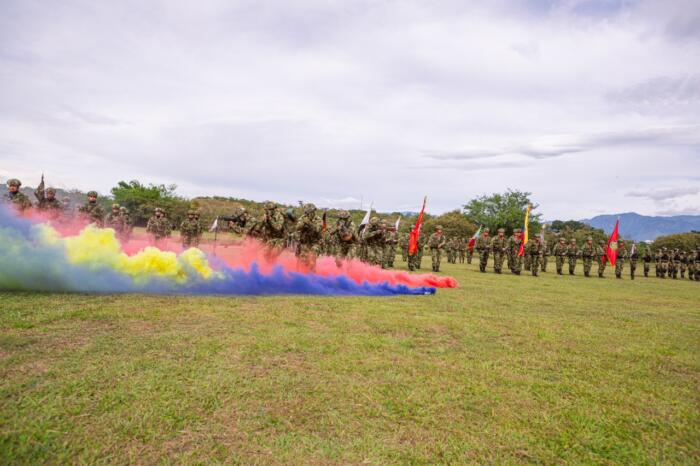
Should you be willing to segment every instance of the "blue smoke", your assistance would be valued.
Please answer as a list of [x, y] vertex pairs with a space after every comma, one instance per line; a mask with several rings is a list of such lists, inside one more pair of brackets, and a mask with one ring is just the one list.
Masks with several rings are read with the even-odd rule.
[[16, 217], [5, 206], [0, 206], [0, 290], [21, 290], [71, 292], [106, 293], [202, 294], [241, 295], [272, 295], [295, 294], [364, 296], [414, 295], [435, 294], [435, 288], [425, 287], [412, 288], [405, 285], [378, 284], [365, 282], [360, 284], [345, 276], [328, 277], [284, 271], [281, 267], [277, 267], [269, 274], [262, 274], [255, 265], [248, 271], [238, 268], [234, 269], [221, 264], [219, 271], [222, 276], [218, 278], [205, 279], [196, 274], [190, 275], [190, 280], [183, 284], [156, 276], [144, 283], [137, 283], [129, 276], [107, 267], [95, 270], [68, 262], [61, 247], [48, 245], [38, 239], [36, 229], [29, 220]]

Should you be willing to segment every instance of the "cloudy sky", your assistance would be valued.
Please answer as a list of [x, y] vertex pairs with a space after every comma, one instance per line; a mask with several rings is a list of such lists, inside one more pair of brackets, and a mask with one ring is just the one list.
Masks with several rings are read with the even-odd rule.
[[645, 214], [700, 214], [700, 3], [696, 0], [487, 0], [366, 1], [334, 0], [64, 1], [0, 0], [0, 178], [15, 176], [34, 186], [43, 170], [50, 184], [106, 192], [119, 180], [177, 184], [179, 192], [188, 196], [209, 194], [352, 207], [372, 201], [379, 210], [416, 210], [425, 194], [434, 213], [452, 210], [474, 196], [512, 188], [531, 191], [545, 218], [582, 218], [604, 213], [635, 211]]

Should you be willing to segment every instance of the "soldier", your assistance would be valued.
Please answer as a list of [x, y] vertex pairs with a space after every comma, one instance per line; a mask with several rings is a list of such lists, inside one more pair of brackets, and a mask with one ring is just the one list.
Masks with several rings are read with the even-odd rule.
[[523, 264], [523, 257], [519, 255], [520, 251], [520, 247], [523, 241], [521, 229], [515, 228], [512, 236], [508, 239], [508, 256], [510, 260], [511, 270], [512, 274], [520, 275], [522, 270]]
[[295, 253], [301, 266], [308, 271], [315, 271], [316, 263], [320, 242], [322, 238], [322, 223], [316, 214], [316, 206], [310, 203], [303, 206], [303, 215], [299, 219], [296, 226], [296, 234], [295, 236], [298, 240]]
[[593, 240], [590, 236], [586, 238], [586, 243], [582, 246], [580, 254], [581, 254], [583, 263], [585, 277], [590, 277], [590, 273], [592, 266], [593, 258], [597, 255], [597, 251], [593, 244]]
[[353, 258], [355, 245], [358, 243], [358, 238], [353, 221], [348, 211], [344, 210], [339, 212], [337, 221], [331, 233], [331, 240], [334, 244], [336, 265], [340, 267], [343, 260], [348, 260]]
[[684, 250], [680, 250], [680, 275], [681, 279], [684, 279], [688, 264], [688, 256]]
[[106, 217], [105, 222], [105, 226], [114, 230], [116, 235], [119, 240], [123, 239], [124, 225], [124, 219], [120, 211], [120, 205], [116, 203], [112, 205], [111, 211]]
[[42, 182], [35, 192], [35, 196], [38, 200], [37, 207], [38, 210], [46, 212], [53, 218], [57, 218], [63, 211], [63, 207], [60, 201], [56, 197], [56, 192], [55, 188], [50, 187], [44, 191], [43, 186], [43, 177]]
[[540, 267], [540, 258], [542, 255], [542, 247], [539, 236], [534, 236], [530, 242], [529, 240], [526, 246], [526, 255], [530, 257], [530, 267], [532, 275], [533, 276], [537, 277]]
[[409, 235], [407, 234], [401, 234], [399, 240], [398, 246], [401, 252], [402, 261], [407, 263], [408, 257], [408, 249]]
[[677, 278], [680, 268], [681, 259], [680, 254], [680, 250], [677, 248], [673, 250], [672, 257], [671, 259], [673, 264], [672, 275], [673, 280], [677, 279]]
[[630, 276], [631, 280], [635, 280], [635, 273], [637, 265], [638, 257], [638, 252], [635, 244], [633, 242], [629, 253], [630, 267]]
[[655, 254], [655, 269], [656, 277], [659, 278], [661, 277], [661, 264], [662, 250], [658, 248]]
[[153, 242], [157, 243], [171, 235], [171, 228], [170, 223], [165, 216], [163, 211], [160, 207], [156, 207], [153, 216], [148, 220], [146, 230], [151, 236]]
[[264, 214], [260, 224], [261, 236], [266, 245], [265, 257], [269, 261], [275, 259], [283, 250], [287, 236], [284, 224], [285, 221], [284, 216], [279, 210], [277, 205], [270, 201], [264, 203]]
[[128, 209], [122, 205], [119, 210], [122, 218], [123, 229], [123, 233], [124, 237], [123, 238], [124, 242], [128, 242], [133, 230], [133, 226]]
[[429, 237], [427, 244], [430, 250], [432, 262], [432, 268], [433, 272], [439, 272], [441, 259], [441, 254], [447, 243], [446, 239], [443, 234], [442, 226], [438, 225], [435, 232]]
[[696, 268], [696, 262], [700, 260], [700, 254], [696, 253], [691, 250], [688, 254], [687, 258], [688, 266], [688, 278], [691, 280], [695, 280]]
[[577, 264], [577, 260], [581, 253], [577, 245], [575, 238], [571, 238], [569, 246], [567, 250], [567, 254], [569, 267], [569, 275], [575, 275], [575, 269]]
[[199, 243], [199, 237], [201, 228], [199, 222], [195, 219], [196, 213], [193, 209], [187, 212], [187, 218], [181, 222], [179, 229], [183, 248], [197, 247]]
[[[283, 212], [285, 237], [284, 244], [285, 247], [296, 251], [299, 248], [296, 248], [297, 238], [298, 236], [296, 226], [297, 228], [297, 217], [293, 208], [289, 207]], [[316, 253], [320, 252], [320, 248], [317, 248]]]
[[464, 238], [460, 238], [458, 241], [458, 246], [459, 262], [460, 264], [464, 264], [465, 262], [467, 250], [467, 240]]
[[21, 183], [18, 179], [11, 179], [7, 181], [8, 191], [3, 197], [3, 202], [13, 206], [18, 212], [23, 212], [31, 207], [31, 202], [27, 196], [20, 191]]
[[492, 239], [491, 244], [491, 251], [493, 255], [494, 266], [494, 271], [497, 275], [502, 273], [502, 266], [504, 259], [504, 257], [507, 252], [507, 241], [504, 235], [505, 231], [504, 228], [499, 228], [497, 231], [497, 236]]
[[387, 228], [385, 234], [385, 244], [383, 254], [385, 268], [393, 268], [396, 254], [396, 250], [398, 241], [397, 233], [394, 228]]
[[[454, 242], [454, 238], [450, 238], [450, 239], [445, 238], [445, 247], [444, 247], [447, 258], [447, 262], [449, 263], [453, 263], [453, 260], [455, 251]], [[430, 242], [430, 238], [428, 242], [429, 244]], [[431, 252], [431, 257], [432, 255], [432, 250]]]
[[598, 273], [598, 278], [604, 278], [604, 273], [607, 263], [606, 244], [604, 240], [599, 240], [597, 251]]
[[490, 240], [489, 236], [490, 230], [487, 228], [485, 228], [482, 233], [480, 237], [477, 239], [475, 247], [479, 255], [480, 262], [479, 263], [479, 267], [481, 272], [485, 274], [490, 250]]
[[369, 223], [363, 231], [363, 238], [366, 244], [367, 262], [374, 265], [383, 267], [383, 248], [385, 240], [385, 224], [377, 217], [372, 217]]
[[565, 258], [567, 255], [567, 248], [566, 241], [564, 237], [560, 237], [558, 244], [555, 245], [552, 252], [555, 257], [556, 265], [556, 270], [558, 275], [563, 275], [563, 266]]
[[71, 200], [71, 198], [67, 196], [65, 196], [61, 201], [62, 206], [64, 215], [71, 216], [73, 215], [73, 208]]
[[660, 268], [660, 278], [665, 279], [668, 268], [670, 257], [669, 253], [666, 247], [662, 247], [660, 254], [660, 258], [659, 262]]
[[[526, 271], [530, 271], [531, 262], [531, 258], [530, 253], [529, 255], [525, 249], [526, 249], [529, 243], [529, 239], [527, 244], [525, 244], [523, 253], [524, 253], [522, 258], [523, 264], [523, 269]], [[521, 241], [525, 242], [524, 241], [524, 235], [521, 235]]]
[[625, 246], [624, 240], [620, 239], [618, 242], [617, 250], [617, 254], [615, 266], [615, 274], [617, 279], [621, 279], [623, 271], [625, 259], [628, 257], [628, 252]]
[[542, 246], [541, 267], [541, 272], [546, 272], [548, 262], [548, 258], [551, 252], [548, 244], [547, 241], [541, 240]]
[[473, 255], [474, 249], [474, 245], [470, 247], [469, 245], [469, 241], [467, 241], [467, 247], [466, 254], [467, 264], [471, 264], [472, 262]]
[[[652, 259], [651, 250], [650, 252], [650, 248], [648, 245], [645, 247], [645, 251], [644, 254], [642, 258], [643, 259], [643, 263], [644, 277], [648, 278], [649, 273]], [[658, 277], [658, 273], [657, 271], [657, 275]]]
[[83, 219], [88, 222], [93, 223], [100, 228], [104, 226], [104, 219], [105, 213], [103, 208], [97, 202], [97, 191], [89, 191], [87, 194], [87, 203], [80, 207], [79, 211]]
[[694, 277], [696, 281], [700, 281], [700, 245], [696, 247], [696, 251], [694, 257]]

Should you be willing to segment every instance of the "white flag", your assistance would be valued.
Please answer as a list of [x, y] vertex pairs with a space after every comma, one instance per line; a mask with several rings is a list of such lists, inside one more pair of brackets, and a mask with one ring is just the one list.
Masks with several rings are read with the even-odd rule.
[[397, 231], [399, 230], [399, 226], [401, 217], [400, 214], [396, 221], [395, 226], [395, 230]]
[[373, 204], [370, 204], [370, 208], [367, 211], [361, 223], [360, 222], [360, 226], [368, 224], [370, 219]]
[[217, 216], [214, 221], [209, 230], [211, 232], [217, 230], [218, 230], [218, 216]]

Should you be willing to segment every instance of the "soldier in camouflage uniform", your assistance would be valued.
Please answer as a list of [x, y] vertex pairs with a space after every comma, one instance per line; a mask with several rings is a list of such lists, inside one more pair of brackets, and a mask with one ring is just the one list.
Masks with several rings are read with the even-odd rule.
[[124, 219], [120, 211], [120, 205], [116, 203], [112, 205], [111, 212], [106, 216], [105, 221], [105, 227], [112, 228], [115, 232], [116, 237], [121, 240], [125, 239], [124, 238]]
[[490, 245], [491, 247], [491, 252], [493, 256], [493, 267], [496, 274], [502, 274], [502, 267], [505, 256], [507, 253], [507, 241], [504, 235], [505, 231], [502, 227], [497, 230], [497, 236], [493, 238]]
[[[296, 251], [298, 249], [296, 247], [298, 238], [297, 229], [297, 217], [294, 209], [290, 207], [283, 212], [284, 224], [285, 238], [284, 243], [284, 247], [289, 248]], [[317, 245], [317, 254], [320, 253], [321, 247], [319, 240], [319, 245]]]
[[548, 244], [547, 241], [541, 241], [542, 245], [541, 267], [541, 272], [546, 272], [547, 267], [548, 263], [548, 258], [551, 252]]
[[657, 278], [660, 278], [661, 274], [661, 267], [660, 263], [661, 261], [662, 251], [661, 249], [657, 249], [654, 255], [655, 263], [655, 273]]
[[296, 254], [301, 269], [307, 271], [315, 271], [316, 265], [316, 259], [319, 252], [319, 247], [322, 236], [322, 223], [316, 214], [316, 206], [310, 203], [303, 206], [303, 214], [297, 222], [295, 239], [297, 238]]
[[179, 229], [183, 248], [198, 247], [199, 243], [199, 237], [201, 229], [200, 224], [195, 218], [196, 212], [192, 210], [187, 211], [187, 218], [181, 222]]
[[123, 230], [124, 237], [123, 238], [124, 242], [128, 242], [130, 239], [133, 230], [133, 226], [128, 209], [122, 205], [119, 210], [122, 218]]
[[268, 261], [274, 260], [283, 250], [287, 236], [284, 224], [284, 216], [279, 210], [277, 205], [271, 201], [267, 201], [264, 205], [265, 212], [260, 222], [261, 238], [264, 242], [266, 246], [265, 256]]
[[487, 228], [485, 228], [482, 233], [480, 237], [477, 239], [475, 247], [479, 255], [479, 264], [480, 272], [485, 273], [487, 265], [491, 245], [489, 236], [490, 230]]
[[433, 272], [439, 272], [440, 267], [442, 250], [444, 249], [447, 243], [446, 239], [443, 234], [442, 226], [438, 225], [435, 232], [430, 236], [428, 240], [427, 245], [430, 250], [432, 262], [432, 268]]
[[513, 274], [520, 275], [522, 270], [523, 264], [523, 258], [519, 254], [520, 250], [520, 246], [523, 240], [522, 235], [521, 229], [515, 228], [512, 236], [508, 239], [508, 254], [510, 259], [511, 267], [511, 271]]
[[20, 212], [23, 212], [31, 207], [31, 202], [27, 196], [20, 191], [21, 183], [18, 179], [11, 179], [7, 181], [8, 191], [2, 198], [3, 203], [10, 205]]
[[385, 244], [383, 253], [385, 268], [393, 268], [396, 254], [396, 250], [398, 242], [398, 235], [394, 228], [387, 228], [385, 235]]
[[367, 257], [366, 261], [370, 264], [383, 267], [383, 248], [385, 240], [385, 223], [384, 226], [378, 217], [372, 217], [369, 223], [362, 232], [363, 239], [365, 244]]
[[592, 267], [592, 263], [594, 258], [597, 254], [597, 250], [593, 244], [593, 240], [590, 236], [586, 238], [586, 243], [582, 247], [580, 252], [582, 259], [584, 270], [584, 277], [590, 277], [590, 272]]
[[67, 216], [72, 216], [73, 214], [73, 208], [70, 197], [65, 196], [61, 201], [64, 217]]
[[[522, 260], [523, 260], [523, 269], [526, 271], [530, 271], [531, 261], [530, 263], [531, 257], [525, 250], [526, 249], [529, 243], [529, 239], [527, 244], [525, 244], [525, 248], [524, 248]], [[524, 235], [522, 235], [522, 241], [524, 241]]]
[[398, 246], [401, 252], [402, 261], [407, 263], [408, 257], [408, 249], [409, 235], [407, 234], [401, 234], [399, 238], [399, 241]]
[[56, 197], [56, 192], [55, 188], [50, 187], [44, 191], [43, 186], [43, 178], [42, 182], [35, 192], [35, 196], [38, 200], [37, 207], [38, 210], [48, 213], [50, 217], [54, 219], [59, 217], [63, 211], [63, 207], [60, 201]]
[[[643, 267], [644, 277], [648, 277], [650, 269], [652, 258], [650, 248], [648, 245], [645, 247], [645, 251], [643, 257], [642, 256], [643, 262]], [[658, 277], [658, 272], [657, 275]]]
[[459, 261], [460, 265], [465, 263], [467, 248], [467, 242], [465, 238], [459, 238], [458, 243], [458, 249]]
[[569, 267], [569, 275], [575, 275], [575, 270], [577, 263], [578, 258], [580, 255], [580, 251], [577, 245], [575, 238], [571, 238], [569, 246], [567, 250], [567, 254]]
[[617, 250], [617, 254], [615, 266], [615, 274], [617, 279], [621, 279], [623, 273], [624, 263], [628, 256], [628, 250], [626, 249], [624, 240], [620, 239], [618, 242]]
[[408, 264], [409, 270], [412, 271], [421, 269], [422, 259], [423, 254], [426, 242], [425, 236], [421, 235], [418, 238], [416, 245], [416, 250], [413, 255], [409, 255]]
[[567, 248], [566, 241], [564, 237], [560, 237], [558, 243], [553, 247], [552, 253], [555, 257], [556, 265], [556, 270], [558, 275], [563, 275], [563, 267], [565, 258], [567, 255]]
[[354, 254], [354, 249], [358, 242], [358, 238], [354, 223], [348, 211], [344, 210], [339, 212], [337, 221], [330, 234], [331, 240], [334, 244], [336, 265], [340, 267], [343, 260], [349, 260], [353, 258]]
[[99, 227], [104, 227], [104, 219], [105, 213], [103, 208], [97, 202], [97, 191], [89, 191], [87, 194], [87, 203], [80, 207], [79, 211], [83, 219], [88, 222], [93, 223]]
[[542, 255], [542, 247], [539, 236], [534, 236], [525, 246], [526, 250], [524, 251], [526, 255], [530, 257], [530, 267], [532, 276], [537, 277], [540, 267], [540, 259]]
[[599, 240], [597, 251], [598, 273], [598, 278], [604, 278], [604, 273], [607, 263], [606, 244], [603, 240]]
[[666, 247], [662, 247], [660, 252], [659, 263], [660, 274], [660, 278], [665, 279], [668, 268], [670, 257], [669, 252]]
[[637, 266], [638, 259], [639, 255], [636, 247], [634, 243], [632, 243], [631, 249], [629, 253], [630, 269], [630, 276], [631, 280], [635, 280], [635, 273]]
[[171, 235], [171, 230], [170, 223], [165, 216], [164, 212], [160, 207], [156, 207], [155, 210], [154, 215], [148, 220], [146, 230], [151, 237], [153, 242], [157, 243]]
[[688, 254], [688, 278], [691, 280], [695, 280], [696, 273], [700, 274], [697, 269], [698, 265], [698, 262], [700, 262], [700, 247], [697, 252], [691, 250]]
[[687, 269], [688, 261], [687, 255], [685, 251], [681, 249], [680, 254], [680, 275], [681, 279], [685, 279], [685, 274]]
[[674, 280], [677, 279], [680, 268], [681, 260], [680, 254], [680, 250], [677, 248], [673, 250], [672, 257], [673, 266], [672, 273], [672, 277]]

